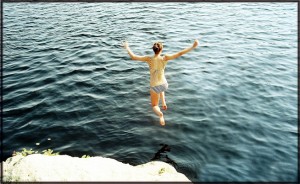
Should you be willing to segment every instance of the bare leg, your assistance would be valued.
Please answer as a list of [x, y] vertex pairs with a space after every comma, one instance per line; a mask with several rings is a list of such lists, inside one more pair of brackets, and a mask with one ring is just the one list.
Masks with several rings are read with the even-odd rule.
[[163, 115], [163, 114], [160, 109], [158, 105], [159, 105], [160, 94], [156, 94], [154, 91], [150, 90], [151, 99], [152, 107], [153, 107], [153, 111], [159, 116], [160, 120], [160, 124], [163, 126], [165, 125], [165, 121]]
[[165, 99], [165, 92], [161, 92], [160, 95], [161, 100], [162, 104], [162, 108], [163, 110], [167, 110], [167, 107]]
[[159, 106], [153, 106], [153, 109], [155, 113], [159, 116], [160, 120], [160, 123], [163, 127], [165, 125], [165, 121], [163, 115], [163, 114], [160, 109]]

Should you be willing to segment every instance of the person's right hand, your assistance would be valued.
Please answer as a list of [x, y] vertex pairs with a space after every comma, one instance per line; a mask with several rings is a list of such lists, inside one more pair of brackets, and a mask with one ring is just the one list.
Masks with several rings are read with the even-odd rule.
[[123, 41], [122, 44], [122, 45], [126, 50], [128, 47], [128, 42], [127, 41]]
[[196, 38], [193, 45], [194, 49], [195, 48], [198, 46], [199, 42]]

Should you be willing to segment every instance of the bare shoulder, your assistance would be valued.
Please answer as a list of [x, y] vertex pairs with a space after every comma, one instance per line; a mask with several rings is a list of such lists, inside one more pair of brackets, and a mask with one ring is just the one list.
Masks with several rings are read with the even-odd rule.
[[151, 60], [150, 56], [135, 56], [134, 59], [137, 60], [145, 62], [149, 62]]
[[145, 56], [144, 55], [145, 62], [150, 62], [151, 60], [151, 56], [147, 56], [149, 55]]
[[170, 60], [171, 55], [169, 54], [164, 54], [166, 55], [162, 56], [163, 61], [167, 61]]

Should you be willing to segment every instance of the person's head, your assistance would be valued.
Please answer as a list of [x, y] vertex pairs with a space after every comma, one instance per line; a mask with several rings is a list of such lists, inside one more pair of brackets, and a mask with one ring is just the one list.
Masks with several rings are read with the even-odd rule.
[[159, 54], [162, 50], [163, 48], [163, 44], [161, 42], [158, 42], [154, 43], [153, 47], [152, 47], [155, 54]]

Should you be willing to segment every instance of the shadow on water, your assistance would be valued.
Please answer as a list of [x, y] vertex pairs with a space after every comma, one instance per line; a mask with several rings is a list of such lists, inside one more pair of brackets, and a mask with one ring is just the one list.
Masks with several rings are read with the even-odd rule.
[[162, 146], [155, 154], [153, 158], [152, 157], [151, 161], [162, 161], [172, 165], [176, 169], [178, 169], [178, 166], [176, 162], [170, 158], [168, 156], [166, 153], [171, 151], [171, 148], [166, 144], [160, 144], [160, 146]]
[[189, 165], [185, 163], [183, 163], [177, 160], [177, 162], [176, 162], [171, 158], [169, 157], [167, 153], [170, 152], [171, 152], [171, 148], [169, 145], [165, 144], [160, 144], [161, 148], [155, 153], [153, 157], [150, 161], [161, 161], [169, 164], [173, 166], [177, 171], [178, 172], [185, 174], [187, 178], [188, 178], [192, 181], [198, 181], [198, 175], [196, 169], [193, 165]]

